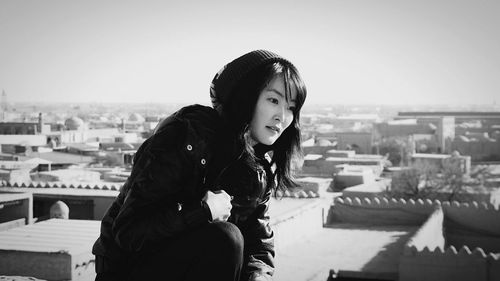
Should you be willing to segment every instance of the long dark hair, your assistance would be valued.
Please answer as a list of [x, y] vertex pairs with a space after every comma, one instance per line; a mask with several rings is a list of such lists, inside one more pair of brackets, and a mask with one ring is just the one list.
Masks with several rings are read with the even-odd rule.
[[285, 96], [287, 101], [291, 99], [292, 89], [296, 89], [297, 95], [295, 101], [295, 108], [293, 112], [294, 117], [292, 122], [273, 145], [264, 148], [264, 150], [273, 150], [272, 163], [276, 164], [276, 171], [277, 189], [284, 190], [287, 188], [297, 186], [292, 175], [293, 166], [302, 156], [301, 145], [300, 116], [300, 111], [305, 100], [307, 93], [305, 85], [297, 70], [290, 62], [282, 60], [277, 62], [266, 64], [256, 68], [239, 81], [229, 97], [228, 102], [223, 106], [222, 115], [226, 121], [227, 131], [226, 140], [230, 140], [229, 148], [233, 151], [231, 154], [241, 156], [242, 153], [247, 155], [246, 161], [252, 167], [257, 167], [255, 151], [250, 145], [246, 136], [249, 132], [249, 125], [253, 117], [257, 102], [261, 93], [274, 77], [283, 74], [285, 86]]

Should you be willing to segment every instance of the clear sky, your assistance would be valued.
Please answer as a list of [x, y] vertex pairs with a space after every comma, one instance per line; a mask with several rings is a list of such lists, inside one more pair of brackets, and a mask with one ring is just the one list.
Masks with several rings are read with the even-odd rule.
[[0, 5], [0, 88], [7, 93], [9, 101], [128, 102], [187, 102], [209, 103], [209, 84], [214, 74], [226, 63], [240, 55], [254, 49], [267, 49], [278, 53], [292, 61], [299, 69], [309, 90], [308, 103], [363, 104], [487, 104], [500, 101], [500, 1], [462, 0], [403, 0], [249, 1], [187, 1], [143, 0], [139, 1], [75, 0], [1, 0]]

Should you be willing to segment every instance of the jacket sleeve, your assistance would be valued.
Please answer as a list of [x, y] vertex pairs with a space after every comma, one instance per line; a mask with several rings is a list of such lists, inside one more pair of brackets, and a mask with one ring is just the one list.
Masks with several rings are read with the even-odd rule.
[[[271, 194], [269, 190], [264, 196], [262, 200], [256, 206], [253, 212], [245, 219], [240, 220], [235, 216], [236, 223], [242, 232], [245, 241], [244, 252], [244, 265], [242, 271], [242, 280], [272, 280], [272, 276], [274, 272], [274, 258], [275, 254], [274, 247], [274, 234], [270, 225], [270, 218], [268, 213]], [[237, 213], [244, 213], [241, 209]]]
[[246, 268], [244, 274], [248, 274], [248, 280], [256, 280], [257, 277], [268, 277], [259, 280], [270, 280], [274, 272], [274, 258], [275, 254], [274, 247], [274, 234], [270, 224], [270, 218], [268, 213], [271, 194], [269, 191], [262, 202], [257, 207], [249, 222], [250, 226], [247, 230], [248, 233], [245, 247], [246, 255]]
[[180, 148], [186, 133], [186, 125], [180, 121], [174, 120], [165, 125], [160, 132], [156, 133], [142, 145], [137, 154], [127, 188], [121, 191], [124, 197], [123, 202], [112, 226], [112, 231], [116, 242], [122, 249], [130, 251], [152, 251], [170, 238], [212, 220], [208, 205], [200, 199], [182, 205], [178, 204], [183, 194], [185, 183], [193, 164]]

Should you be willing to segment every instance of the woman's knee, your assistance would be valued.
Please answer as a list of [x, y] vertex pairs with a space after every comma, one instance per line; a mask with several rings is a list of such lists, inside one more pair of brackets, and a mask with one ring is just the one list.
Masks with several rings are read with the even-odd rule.
[[242, 234], [238, 227], [231, 223], [227, 222], [214, 222], [210, 224], [210, 235], [214, 242], [214, 246], [218, 249], [221, 247], [234, 251], [241, 254], [243, 253], [244, 239]]

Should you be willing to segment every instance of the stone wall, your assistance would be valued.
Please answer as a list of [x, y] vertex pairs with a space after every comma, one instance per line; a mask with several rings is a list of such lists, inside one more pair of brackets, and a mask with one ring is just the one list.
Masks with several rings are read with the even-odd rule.
[[331, 224], [337, 222], [345, 222], [365, 224], [386, 225], [422, 225], [438, 203], [428, 200], [408, 200], [408, 202], [403, 199], [372, 198], [374, 199], [365, 198], [361, 199], [357, 197], [353, 198], [347, 197], [343, 198], [337, 197], [330, 209], [328, 214], [327, 223]]
[[443, 227], [444, 218], [444, 214], [441, 206], [437, 205], [434, 212], [430, 215], [422, 226], [418, 230], [410, 239], [405, 246], [405, 248], [410, 247], [415, 247], [419, 252], [425, 248], [432, 249], [440, 248], [438, 249], [444, 250], [445, 246], [445, 239]]
[[411, 200], [379, 198], [356, 198], [345, 197], [335, 199], [329, 211], [327, 222], [331, 224], [342, 222], [371, 225], [421, 225], [404, 246], [399, 262], [399, 280], [403, 281], [424, 280], [482, 280], [487, 281], [500, 280], [500, 211], [489, 203], [471, 203], [445, 202], [426, 200]]
[[399, 272], [399, 280], [402, 281], [424, 280], [457, 281], [475, 280], [480, 281], [489, 281], [500, 280], [500, 264], [499, 255], [491, 253], [487, 254], [480, 248], [475, 248], [472, 252], [466, 245], [458, 250], [453, 246], [448, 247], [444, 250], [437, 246], [433, 251], [426, 247], [419, 251], [415, 246], [405, 246], [404, 252], [400, 259]]

